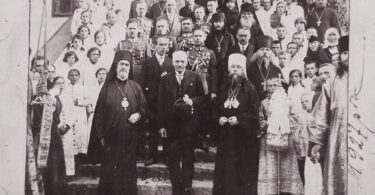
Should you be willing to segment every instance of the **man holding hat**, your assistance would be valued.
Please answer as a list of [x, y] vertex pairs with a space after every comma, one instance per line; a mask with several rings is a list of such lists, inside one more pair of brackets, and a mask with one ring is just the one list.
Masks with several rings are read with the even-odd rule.
[[169, 73], [162, 77], [160, 81], [158, 104], [159, 128], [159, 132], [166, 142], [166, 148], [168, 156], [168, 165], [173, 195], [190, 195], [192, 191], [192, 183], [194, 168], [194, 152], [196, 139], [199, 129], [198, 111], [201, 106], [204, 95], [204, 91], [200, 76], [196, 73], [186, 69], [188, 61], [187, 54], [183, 51], [175, 51], [172, 60], [175, 71]]
[[255, 45], [255, 53], [251, 62], [248, 68], [247, 73], [249, 79], [255, 87], [257, 91], [258, 96], [260, 100], [264, 99], [266, 96], [266, 83], [267, 79], [272, 78], [277, 78], [284, 79], [281, 70], [275, 64], [276, 58], [272, 52], [271, 48], [272, 44], [272, 38], [268, 36], [262, 36], [257, 38]]
[[247, 78], [246, 73], [246, 56], [237, 53], [229, 55], [228, 66], [229, 77], [221, 88], [219, 97], [218, 114], [217, 122], [220, 124], [218, 144], [214, 176], [214, 180], [213, 195], [229, 195], [236, 194], [257, 195], [258, 162], [259, 156], [259, 146], [257, 136], [257, 132], [259, 127], [258, 116], [259, 101], [255, 88]]
[[[324, 153], [323, 184], [323, 194], [348, 194], [348, 188], [347, 184], [348, 176], [348, 156], [347, 145], [348, 131], [347, 126], [348, 110], [347, 105], [348, 99], [348, 47], [349, 39], [347, 35], [339, 39], [340, 63], [337, 70], [337, 74], [333, 81], [332, 87], [329, 90], [323, 89], [321, 94], [314, 108], [313, 113], [315, 120], [310, 130], [310, 142], [314, 143], [311, 150], [311, 158], [314, 162], [318, 162], [323, 148], [325, 149]], [[332, 94], [329, 98], [328, 93]]]
[[145, 116], [146, 105], [146, 101], [141, 88], [137, 83], [129, 79], [129, 76], [132, 68], [130, 63], [133, 55], [127, 51], [121, 51], [116, 53], [113, 63], [98, 98], [95, 110], [92, 126], [88, 154], [93, 163], [101, 163], [102, 170], [97, 191], [99, 195], [118, 194], [125, 193], [131, 195], [137, 195], [137, 175], [136, 166], [137, 144], [137, 131], [140, 119]]

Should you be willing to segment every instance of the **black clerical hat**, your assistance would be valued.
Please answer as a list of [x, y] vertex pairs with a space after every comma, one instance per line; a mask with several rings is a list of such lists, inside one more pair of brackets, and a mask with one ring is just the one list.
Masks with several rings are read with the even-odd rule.
[[253, 7], [251, 3], [245, 3], [241, 5], [241, 11], [240, 15], [241, 14], [245, 12], [249, 12], [253, 14], [253, 16], [255, 12]]
[[213, 14], [211, 20], [213, 24], [213, 22], [224, 21], [225, 23], [226, 19], [225, 14], [222, 12], [218, 12]]
[[261, 48], [265, 47], [270, 48], [272, 47], [272, 43], [273, 41], [272, 37], [264, 35], [265, 36], [261, 36], [256, 39], [255, 46], [255, 52], [259, 50]]
[[318, 37], [317, 37], [313, 35], [312, 35], [309, 40], [309, 43], [311, 43], [315, 41], [319, 41]]

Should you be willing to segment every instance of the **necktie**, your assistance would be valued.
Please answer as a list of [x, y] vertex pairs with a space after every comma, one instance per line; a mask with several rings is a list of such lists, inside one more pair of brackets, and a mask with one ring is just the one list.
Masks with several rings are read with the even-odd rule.
[[177, 74], [176, 77], [177, 75], [177, 81], [179, 85], [181, 85], [183, 77], [181, 74]]
[[241, 53], [244, 53], [245, 51], [245, 46], [243, 45], [241, 45]]
[[162, 65], [163, 65], [164, 60], [163, 56], [160, 56], [159, 60], [159, 64]]

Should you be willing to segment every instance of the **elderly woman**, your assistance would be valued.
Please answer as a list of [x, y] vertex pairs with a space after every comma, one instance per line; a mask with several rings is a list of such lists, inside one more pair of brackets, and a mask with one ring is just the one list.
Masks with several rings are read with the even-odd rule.
[[325, 33], [323, 45], [323, 48], [330, 60], [331, 58], [332, 60], [332, 56], [339, 53], [338, 46], [338, 41], [340, 37], [339, 31], [335, 28], [328, 28]]

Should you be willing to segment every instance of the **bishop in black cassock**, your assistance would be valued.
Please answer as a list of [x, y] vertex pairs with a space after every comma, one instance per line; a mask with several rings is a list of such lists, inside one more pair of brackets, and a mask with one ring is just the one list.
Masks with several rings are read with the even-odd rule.
[[146, 101], [141, 88], [137, 83], [127, 78], [131, 71], [131, 53], [124, 51], [116, 53], [114, 61], [99, 95], [94, 115], [90, 139], [88, 154], [93, 163], [101, 163], [102, 167], [102, 171], [100, 175], [98, 194], [103, 195], [121, 195], [119, 194], [133, 195], [137, 194], [136, 154], [137, 152], [137, 128], [140, 118], [144, 117], [146, 106]]
[[259, 146], [257, 136], [259, 125], [258, 113], [259, 103], [257, 94], [254, 87], [246, 76], [246, 57], [241, 54], [233, 54], [229, 56], [228, 70], [229, 77], [221, 88], [219, 98], [219, 108], [217, 120], [220, 126], [219, 130], [219, 136], [216, 160], [214, 176], [214, 180], [213, 195], [257, 195], [258, 162], [259, 156]]

